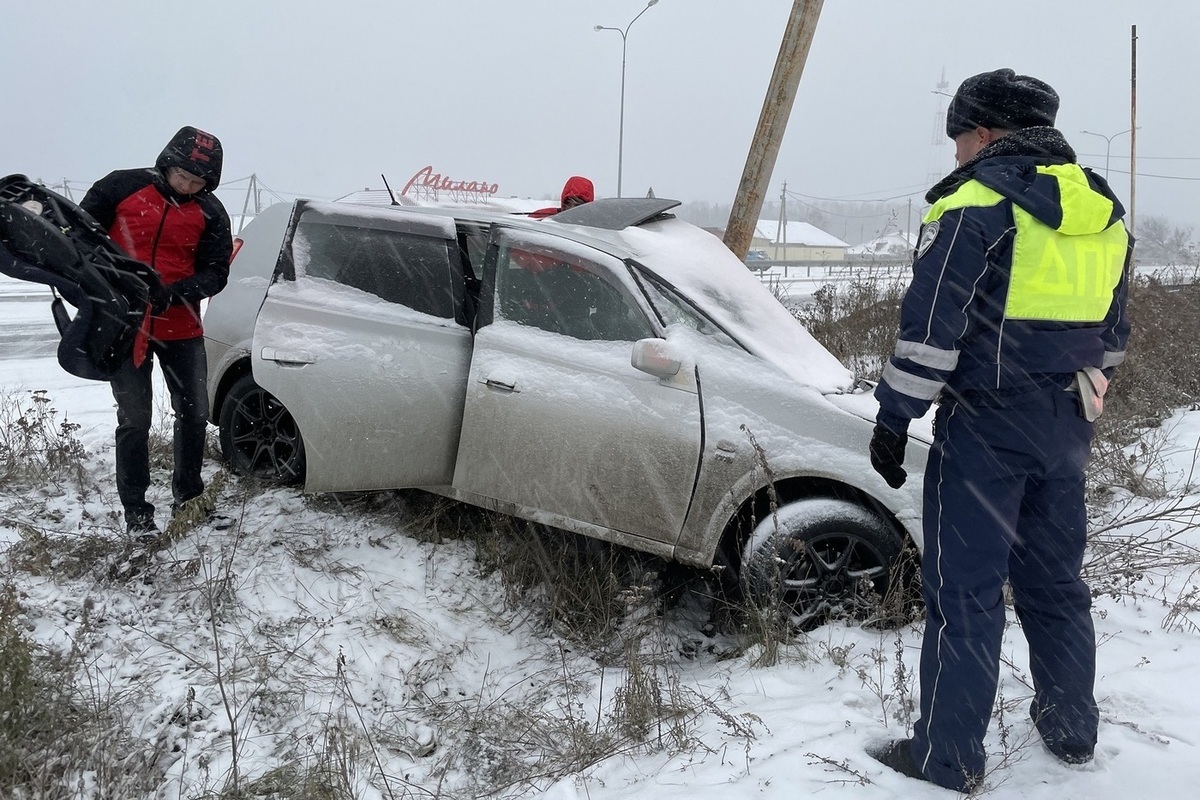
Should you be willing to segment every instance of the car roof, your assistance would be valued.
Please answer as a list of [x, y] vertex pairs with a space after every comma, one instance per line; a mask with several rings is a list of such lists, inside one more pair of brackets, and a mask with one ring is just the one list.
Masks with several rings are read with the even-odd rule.
[[538, 220], [525, 213], [507, 211], [483, 204], [400, 205], [388, 206], [347, 202], [354, 205], [365, 205], [378, 210], [393, 210], [398, 214], [424, 214], [458, 220], [508, 226], [560, 236], [595, 247], [620, 258], [637, 255], [619, 233], [628, 228], [671, 217], [669, 209], [682, 205], [680, 201], [663, 198], [603, 198]]

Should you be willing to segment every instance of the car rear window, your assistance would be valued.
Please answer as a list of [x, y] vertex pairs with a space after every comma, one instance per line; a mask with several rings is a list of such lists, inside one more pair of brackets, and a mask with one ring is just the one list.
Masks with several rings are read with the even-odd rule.
[[456, 288], [462, 284], [457, 248], [445, 239], [406, 232], [352, 226], [302, 219], [297, 228], [293, 249], [297, 271], [312, 277], [326, 279], [367, 292], [389, 302], [401, 304], [420, 312], [444, 318], [455, 318], [459, 303]]

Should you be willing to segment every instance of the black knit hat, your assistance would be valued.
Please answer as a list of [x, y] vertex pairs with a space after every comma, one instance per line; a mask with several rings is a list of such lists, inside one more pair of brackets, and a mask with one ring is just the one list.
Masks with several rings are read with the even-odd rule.
[[1025, 75], [1018, 75], [1011, 69], [1006, 68], [979, 74], [966, 79], [959, 87], [946, 112], [946, 133], [952, 139], [977, 127], [1014, 130], [1038, 126], [1053, 126], [1059, 106], [1059, 97], [1053, 88], [1041, 80]]
[[214, 191], [220, 183], [223, 155], [221, 143], [216, 136], [186, 125], [175, 134], [156, 160], [156, 167], [164, 172], [170, 167], [179, 167], [205, 180], [204, 191]]

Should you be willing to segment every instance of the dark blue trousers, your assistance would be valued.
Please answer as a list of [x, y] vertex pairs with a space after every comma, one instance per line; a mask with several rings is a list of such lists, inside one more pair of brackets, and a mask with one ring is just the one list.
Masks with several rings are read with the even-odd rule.
[[983, 743], [996, 696], [1005, 611], [1001, 588], [1007, 578], [1012, 588], [1016, 611], [1029, 647], [1036, 724], [1043, 738], [1067, 744], [1095, 744], [1099, 713], [1093, 695], [1095, 668], [1095, 634], [1090, 612], [1091, 594], [1079, 575], [1087, 536], [1083, 475], [1090, 451], [1093, 426], [1080, 415], [1077, 395], [1051, 386], [1010, 397], [987, 396], [944, 401], [935, 417], [935, 438], [925, 474], [922, 578], [927, 617], [920, 666], [920, 718], [915, 727], [911, 753], [917, 766], [936, 783], [960, 790], [970, 776], [983, 775], [985, 763]]
[[178, 505], [201, 494], [204, 488], [201, 472], [209, 411], [206, 386], [207, 368], [203, 337], [183, 340], [151, 342], [148, 356], [140, 368], [128, 361], [110, 382], [117, 408], [118, 425], [115, 433], [116, 483], [127, 521], [150, 519], [155, 507], [145, 499], [150, 480], [148, 439], [153, 417], [153, 394], [152, 373], [154, 358], [159, 359], [174, 413], [173, 447], [174, 461], [172, 491], [174, 503]]

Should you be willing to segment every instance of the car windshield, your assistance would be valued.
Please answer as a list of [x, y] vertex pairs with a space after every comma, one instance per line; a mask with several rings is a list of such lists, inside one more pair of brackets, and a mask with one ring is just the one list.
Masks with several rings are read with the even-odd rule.
[[643, 271], [674, 291], [747, 350], [773, 365], [791, 378], [825, 393], [849, 391], [854, 382], [852, 373], [824, 348], [719, 239], [706, 231], [676, 219], [667, 219], [623, 230], [617, 236]]
[[722, 344], [740, 349], [745, 349], [715, 323], [706, 317], [672, 289], [635, 266], [635, 272], [650, 299], [664, 326], [680, 325], [708, 337]]

